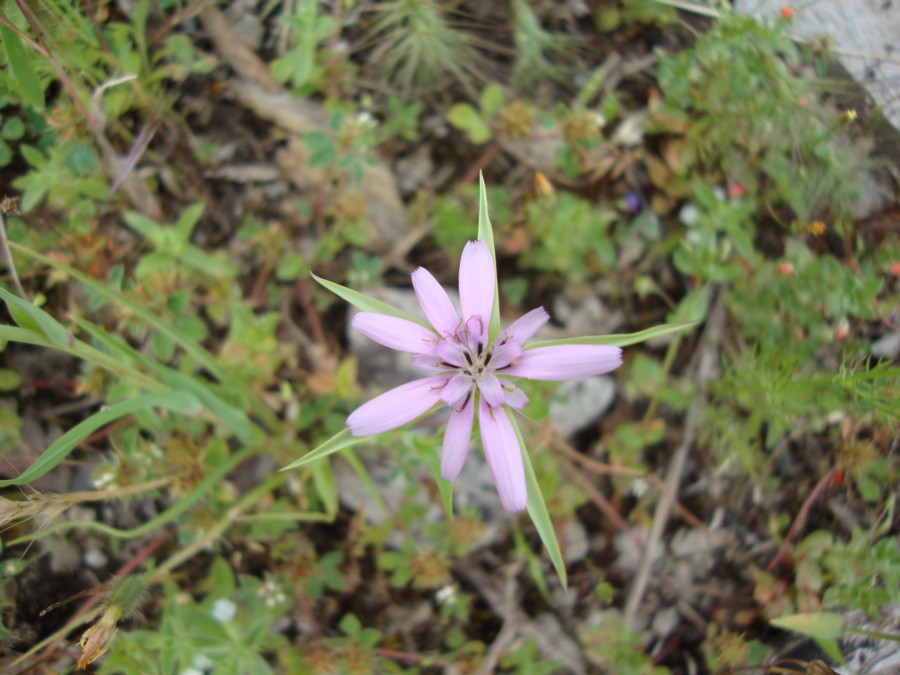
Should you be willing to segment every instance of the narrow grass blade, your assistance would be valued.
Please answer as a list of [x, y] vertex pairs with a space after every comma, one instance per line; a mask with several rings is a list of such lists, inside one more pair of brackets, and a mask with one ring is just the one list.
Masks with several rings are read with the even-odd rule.
[[393, 316], [405, 319], [426, 327], [431, 328], [429, 324], [401, 310], [347, 287], [311, 274], [314, 279], [321, 285], [354, 306], [363, 311]]
[[21, 485], [36, 480], [54, 468], [93, 433], [102, 427], [123, 417], [140, 411], [158, 407], [166, 408], [182, 414], [191, 414], [199, 408], [196, 398], [184, 392], [162, 394], [150, 394], [117, 404], [92, 416], [75, 426], [58, 439], [27, 469], [19, 477], [0, 481], [0, 488], [12, 485]]
[[363, 483], [378, 508], [385, 514], [390, 513], [376, 485], [372, 479], [367, 469], [358, 456], [352, 447], [347, 447], [342, 454], [343, 459], [345, 459]]
[[547, 509], [526, 447], [516, 420], [511, 411], [507, 410], [507, 414], [515, 432], [521, 449], [526, 474], [527, 494], [527, 510], [555, 569], [563, 588], [567, 587], [567, 572], [562, 554], [549, 513]]
[[576, 344], [583, 345], [602, 345], [623, 347], [639, 343], [660, 336], [691, 330], [698, 322], [686, 322], [684, 323], [664, 324], [633, 333], [627, 334], [617, 334], [601, 336], [591, 336], [539, 341], [529, 343], [525, 346], [525, 350], [541, 347]]
[[45, 335], [56, 347], [71, 347], [74, 339], [72, 335], [58, 321], [45, 311], [28, 301], [16, 295], [4, 288], [0, 287], [0, 296], [6, 303], [13, 318], [19, 326], [25, 329], [36, 329]]
[[173, 369], [139, 352], [119, 338], [110, 334], [87, 320], [77, 319], [77, 324], [118, 358], [131, 364], [140, 364], [152, 372], [170, 388], [177, 391], [186, 391], [194, 394], [201, 404], [220, 419], [243, 443], [250, 444], [259, 442], [260, 430], [252, 424], [244, 411], [227, 403], [214, 392], [212, 383]]
[[167, 390], [166, 386], [135, 369], [131, 364], [124, 363], [109, 355], [81, 341], [76, 339], [71, 347], [57, 347], [43, 333], [36, 330], [4, 325], [0, 325], [0, 340], [25, 344], [52, 349], [56, 348], [95, 366], [102, 368], [123, 379], [128, 379], [154, 393], [162, 393]]
[[55, 269], [59, 270], [76, 279], [107, 299], [124, 306], [148, 325], [164, 334], [175, 342], [200, 365], [219, 380], [238, 387], [239, 383], [233, 381], [212, 355], [194, 340], [174, 328], [120, 292], [74, 268], [13, 242], [9, 242], [10, 247]]

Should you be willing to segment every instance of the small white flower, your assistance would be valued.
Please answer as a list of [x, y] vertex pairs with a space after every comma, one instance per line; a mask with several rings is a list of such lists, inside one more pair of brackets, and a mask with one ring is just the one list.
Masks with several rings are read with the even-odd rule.
[[688, 203], [683, 206], [679, 212], [679, 219], [685, 226], [690, 227], [694, 226], [698, 222], [700, 215], [699, 209], [692, 203]]
[[212, 608], [212, 617], [221, 623], [225, 623], [230, 621], [236, 616], [237, 607], [234, 602], [226, 598], [222, 598], [215, 601]]
[[435, 597], [436, 601], [441, 605], [449, 604], [455, 597], [457, 592], [456, 586], [451, 584], [443, 587], [436, 592]]

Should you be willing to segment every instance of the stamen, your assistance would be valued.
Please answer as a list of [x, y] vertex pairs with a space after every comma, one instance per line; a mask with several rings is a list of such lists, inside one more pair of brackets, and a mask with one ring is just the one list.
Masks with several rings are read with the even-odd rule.
[[469, 352], [465, 350], [464, 355], [464, 357], [466, 360], [469, 366], [473, 366], [474, 364], [471, 356]]

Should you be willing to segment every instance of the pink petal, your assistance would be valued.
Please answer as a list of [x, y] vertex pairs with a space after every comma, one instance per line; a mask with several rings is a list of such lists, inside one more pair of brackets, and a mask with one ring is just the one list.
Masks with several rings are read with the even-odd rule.
[[511, 366], [503, 370], [501, 374], [539, 380], [574, 380], [609, 372], [619, 367], [622, 363], [622, 350], [617, 347], [594, 345], [560, 345], [556, 346], [541, 347], [524, 351], [519, 359]]
[[515, 409], [520, 410], [528, 403], [529, 399], [521, 389], [509, 381], [501, 379], [500, 382], [505, 394], [505, 405]]
[[439, 373], [447, 372], [449, 369], [436, 354], [414, 354], [412, 357], [412, 364], [416, 367], [428, 372]]
[[505, 400], [505, 395], [499, 379], [492, 372], [485, 372], [477, 378], [477, 385], [482, 397], [490, 406], [494, 407], [502, 405]]
[[352, 318], [351, 326], [370, 339], [380, 344], [395, 350], [420, 354], [433, 353], [438, 339], [437, 335], [432, 331], [420, 325], [405, 319], [388, 315], [366, 312], [359, 312]]
[[466, 405], [459, 411], [452, 411], [445, 430], [441, 455], [441, 476], [451, 482], [457, 478], [461, 470], [468, 451], [472, 432], [474, 413], [474, 401], [471, 396]]
[[353, 436], [367, 436], [384, 432], [400, 427], [424, 413], [440, 400], [440, 394], [448, 378], [442, 377], [428, 377], [403, 384], [380, 395], [357, 408], [347, 419], [347, 424]]
[[[462, 315], [467, 329], [483, 339], [491, 316], [495, 291], [496, 277], [493, 260], [486, 244], [480, 241], [469, 241], [462, 252], [459, 270], [459, 287]], [[481, 321], [471, 321], [477, 317]]]
[[456, 374], [451, 376], [441, 395], [441, 400], [450, 405], [455, 404], [465, 397], [472, 389], [472, 382], [471, 378], [461, 374]]
[[465, 358], [466, 348], [462, 343], [455, 339], [441, 339], [435, 347], [435, 354], [443, 361], [457, 367], [461, 368], [465, 366]]
[[501, 335], [500, 342], [502, 343], [510, 339], [519, 345], [523, 345], [537, 333], [549, 320], [549, 315], [543, 307], [538, 307], [522, 316], [511, 324]]
[[516, 435], [503, 407], [491, 408], [482, 397], [479, 408], [479, 424], [485, 455], [502, 504], [507, 511], [517, 512], [526, 508], [527, 492], [522, 452]]
[[441, 336], [454, 335], [460, 325], [459, 317], [451, 300], [444, 289], [428, 270], [420, 267], [415, 270], [411, 276], [414, 289], [420, 305], [428, 320]]
[[491, 350], [490, 367], [495, 370], [507, 367], [519, 358], [523, 351], [519, 343], [510, 340], [502, 344], [502, 338]]

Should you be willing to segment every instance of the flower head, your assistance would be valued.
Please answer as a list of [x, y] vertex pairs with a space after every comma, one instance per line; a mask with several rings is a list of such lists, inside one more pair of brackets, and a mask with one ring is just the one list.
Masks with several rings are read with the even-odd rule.
[[526, 344], [550, 318], [543, 307], [530, 311], [491, 340], [489, 325], [495, 298], [496, 276], [492, 254], [484, 241], [469, 241], [463, 251], [459, 271], [460, 314], [446, 292], [425, 268], [417, 268], [412, 275], [413, 287], [430, 328], [400, 317], [360, 311], [352, 321], [353, 327], [380, 345], [412, 354], [413, 363], [430, 375], [394, 388], [362, 405], [348, 417], [347, 424], [352, 436], [366, 436], [395, 429], [417, 418], [441, 402], [452, 408], [444, 435], [441, 459], [441, 475], [451, 482], [458, 476], [468, 451], [476, 412], [485, 455], [503, 506], [509, 511], [521, 511], [526, 507], [527, 495], [522, 450], [506, 410], [523, 408], [528, 399], [510, 378], [545, 380], [574, 380], [612, 371], [622, 363], [621, 348], [608, 346], [572, 344], [527, 348]]

